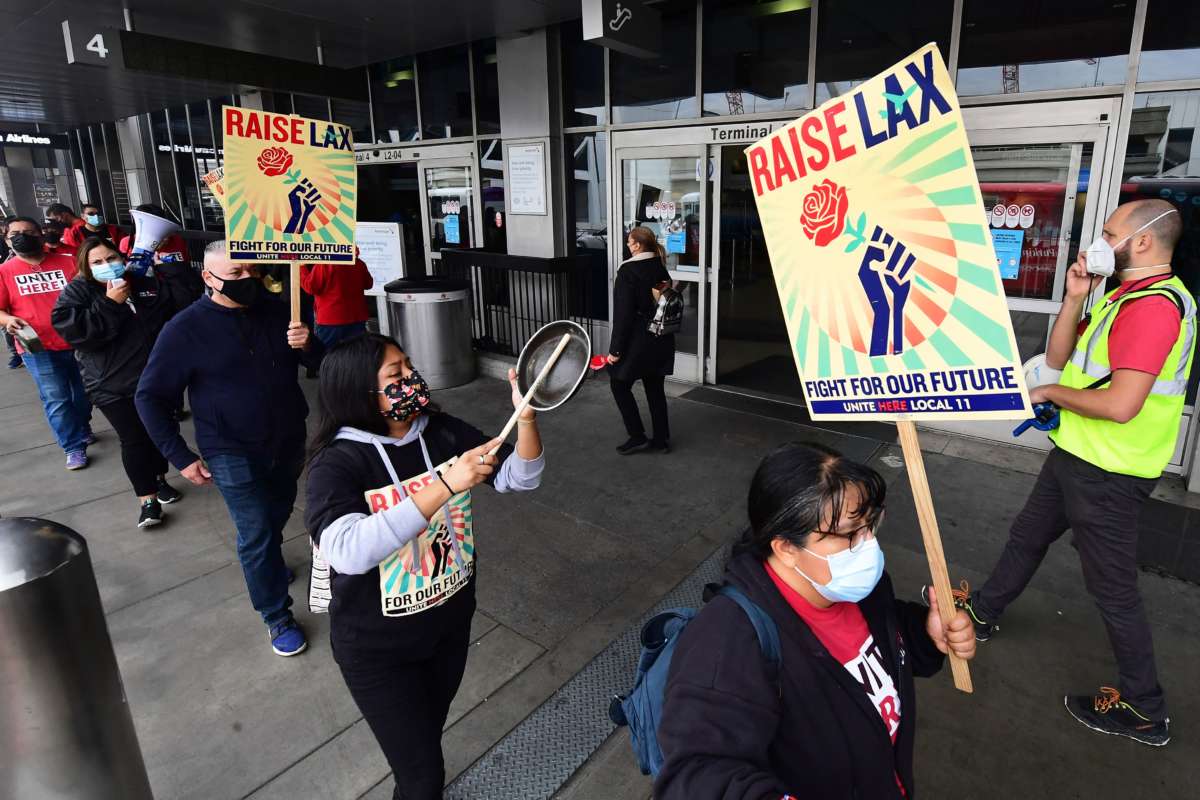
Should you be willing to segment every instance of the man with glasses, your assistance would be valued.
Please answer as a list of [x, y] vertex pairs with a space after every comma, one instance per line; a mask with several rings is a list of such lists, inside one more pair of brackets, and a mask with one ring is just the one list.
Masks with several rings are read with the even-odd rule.
[[[283, 530], [291, 514], [303, 465], [308, 407], [296, 377], [298, 364], [319, 364], [321, 347], [302, 323], [290, 322], [287, 307], [265, 291], [256, 266], [231, 262], [221, 239], [206, 246], [202, 276], [208, 293], [170, 320], [160, 334], [139, 383], [135, 403], [147, 430], [164, 456], [194, 485], [216, 484], [237, 530], [237, 549], [252, 604], [266, 622], [274, 653], [285, 657], [305, 651], [307, 640], [290, 612], [289, 573], [281, 552]], [[198, 456], [182, 438], [175, 414], [186, 390], [193, 408]]]

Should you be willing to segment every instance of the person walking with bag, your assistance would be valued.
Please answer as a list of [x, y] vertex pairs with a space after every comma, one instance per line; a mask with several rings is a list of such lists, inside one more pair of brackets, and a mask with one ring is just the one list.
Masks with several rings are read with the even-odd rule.
[[944, 621], [931, 594], [928, 605], [896, 600], [876, 535], [883, 517], [887, 485], [877, 472], [821, 445], [791, 443], [776, 449], [759, 464], [747, 498], [750, 526], [734, 548], [724, 581], [738, 589], [776, 624], [779, 642], [779, 663], [768, 665], [751, 618], [731, 596], [714, 596], [680, 634], [670, 666], [657, 741], [666, 760], [655, 782], [657, 800], [695, 800], [699, 798], [799, 798], [891, 800], [914, 797], [913, 755], [916, 723], [915, 677], [938, 673], [948, 650], [967, 660], [976, 652], [971, 620], [959, 609]]
[[133, 397], [159, 332], [181, 302], [171, 293], [175, 286], [160, 283], [155, 277], [129, 273], [115, 243], [95, 237], [84, 241], [76, 257], [77, 276], [65, 287], [51, 313], [52, 326], [75, 351], [87, 396], [111, 423], [120, 440], [122, 463], [139, 502], [138, 528], [157, 526], [163, 519], [162, 505], [177, 502], [183, 495], [165, 481], [168, 464], [151, 439], [138, 414]]
[[[516, 447], [488, 437], [466, 422], [439, 411], [431, 404], [429, 389], [398, 344], [390, 337], [367, 333], [335, 345], [324, 359], [319, 380], [320, 425], [312, 443], [306, 494], [306, 526], [331, 575], [331, 645], [345, 681], [396, 775], [395, 799], [430, 800], [441, 797], [445, 777], [441, 738], [448, 711], [464, 674], [475, 605], [476, 548], [471, 490], [484, 481], [500, 492], [533, 490], [538, 487], [545, 460], [533, 410], [528, 408], [519, 418]], [[515, 406], [521, 402], [514, 371], [508, 372]], [[498, 456], [487, 455], [499, 444]]]
[[[652, 231], [639, 225], [630, 231], [626, 242], [632, 256], [620, 265], [614, 284], [613, 326], [608, 358], [610, 386], [629, 438], [616, 449], [619, 454], [626, 455], [645, 450], [669, 453], [670, 433], [664, 380], [673, 372], [675, 352], [674, 334], [655, 335], [649, 330], [658, 302], [657, 293], [669, 287], [671, 279], [665, 265], [665, 254]], [[640, 380], [645, 392], [653, 429], [652, 437], [647, 438], [637, 402], [633, 395], [633, 384]]]

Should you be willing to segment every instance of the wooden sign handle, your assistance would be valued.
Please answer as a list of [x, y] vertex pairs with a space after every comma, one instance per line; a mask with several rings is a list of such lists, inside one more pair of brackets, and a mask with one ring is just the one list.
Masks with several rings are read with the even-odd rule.
[[289, 287], [290, 291], [291, 322], [301, 322], [301, 306], [300, 263], [297, 261], [291, 261], [289, 265], [290, 273]]
[[[955, 608], [944, 552], [915, 424], [910, 421], [898, 421], [897, 426], [930, 570], [938, 607], [943, 620], [952, 615]], [[951, 651], [948, 655], [955, 687], [963, 692], [972, 693], [973, 687], [967, 663]]]

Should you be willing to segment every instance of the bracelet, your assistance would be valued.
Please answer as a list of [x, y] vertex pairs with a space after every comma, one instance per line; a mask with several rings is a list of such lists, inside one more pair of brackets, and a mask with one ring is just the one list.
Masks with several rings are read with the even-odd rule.
[[448, 483], [442, 474], [439, 471], [438, 478], [449, 492], [452, 498], [456, 493]]
[[517, 419], [518, 425], [532, 425], [536, 422], [536, 418], [527, 420], [519, 418]]

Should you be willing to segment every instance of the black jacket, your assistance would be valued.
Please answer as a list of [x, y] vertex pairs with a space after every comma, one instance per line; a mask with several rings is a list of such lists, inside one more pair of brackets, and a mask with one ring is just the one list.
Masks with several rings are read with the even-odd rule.
[[75, 349], [85, 389], [92, 402], [99, 406], [134, 396], [138, 382], [157, 337], [163, 326], [177, 311], [181, 301], [173, 292], [174, 287], [153, 277], [128, 277], [131, 304], [117, 304], [106, 297], [107, 285], [79, 274], [61, 292], [51, 315], [53, 327]]
[[179, 470], [198, 459], [180, 434], [174, 411], [181, 405], [185, 388], [194, 414], [196, 444], [205, 458], [221, 453], [254, 454], [273, 459], [302, 453], [308, 406], [296, 376], [299, 363], [316, 368], [324, 349], [314, 335], [310, 337], [308, 350], [301, 352], [288, 347], [289, 308], [269, 294], [249, 308], [230, 309], [204, 297], [188, 306], [163, 327], [138, 384], [135, 400], [141, 420], [161, 453]]
[[928, 608], [895, 599], [888, 574], [859, 605], [875, 641], [879, 643], [900, 698], [901, 721], [894, 747], [881, 717], [856, 679], [832, 656], [782, 596], [757, 557], [745, 553], [730, 560], [725, 579], [740, 588], [773, 618], [779, 627], [782, 666], [778, 684], [771, 681], [754, 631], [744, 612], [730, 599], [718, 596], [708, 603], [682, 633], [672, 660], [658, 738], [667, 762], [654, 785], [658, 800], [778, 800], [785, 792], [798, 798], [892, 800], [900, 797], [895, 775], [913, 798], [913, 752], [916, 712], [913, 675], [928, 676], [938, 672], [944, 659], [924, 630]]
[[670, 375], [673, 371], [676, 338], [672, 335], [657, 337], [649, 333], [647, 329], [655, 310], [655, 303], [651, 290], [661, 283], [670, 280], [670, 276], [662, 262], [657, 256], [646, 258], [636, 258], [625, 261], [619, 268], [614, 285], [612, 338], [608, 352], [621, 357], [617, 363], [609, 367], [610, 378], [626, 381], [633, 381], [647, 376]]

